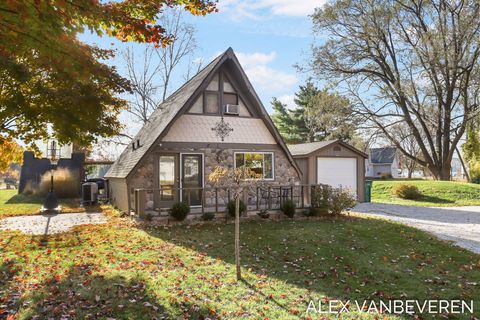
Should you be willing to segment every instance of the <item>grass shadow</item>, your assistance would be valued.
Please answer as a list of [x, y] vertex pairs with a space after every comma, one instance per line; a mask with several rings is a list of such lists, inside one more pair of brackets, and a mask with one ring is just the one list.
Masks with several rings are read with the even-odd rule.
[[11, 281], [7, 291], [11, 293], [6, 304], [8, 307], [0, 317], [5, 319], [9, 316], [32, 319], [122, 319], [203, 319], [207, 318], [216, 319], [211, 313], [210, 309], [205, 306], [183, 302], [177, 306], [181, 312], [173, 314], [168, 312], [160, 300], [152, 293], [144, 279], [138, 276], [126, 276], [119, 273], [100, 274], [96, 265], [79, 263], [67, 270], [61, 274], [51, 274], [45, 277], [42, 282], [26, 295], [20, 295], [21, 291], [17, 291], [16, 284]]
[[[390, 222], [370, 219], [345, 218], [306, 221], [260, 222], [246, 222], [241, 224], [241, 262], [244, 272], [250, 271], [257, 275], [279, 280], [290, 285], [294, 288], [305, 289], [309, 294], [303, 298], [323, 298], [349, 300], [381, 299], [385, 301], [392, 299], [454, 299], [460, 297], [468, 298], [480, 294], [480, 290], [469, 285], [466, 291], [458, 288], [459, 277], [469, 281], [480, 276], [480, 267], [468, 273], [462, 266], [476, 264], [478, 260], [478, 256], [436, 240], [430, 235], [418, 230]], [[164, 229], [145, 228], [145, 231], [168, 242], [203, 253], [232, 265], [234, 261], [233, 225], [201, 225], [186, 227], [176, 227]], [[291, 292], [273, 292], [274, 299]], [[282, 302], [278, 302], [280, 308], [290, 308]], [[244, 284], [253, 289], [250, 282]]]

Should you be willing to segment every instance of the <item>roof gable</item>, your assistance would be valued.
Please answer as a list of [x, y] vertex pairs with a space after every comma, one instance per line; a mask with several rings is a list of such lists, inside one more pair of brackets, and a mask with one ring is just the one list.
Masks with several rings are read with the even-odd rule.
[[109, 170], [105, 176], [107, 178], [126, 178], [133, 170], [140, 161], [152, 148], [170, 128], [177, 118], [177, 117], [186, 112], [194, 101], [210, 82], [212, 78], [222, 65], [228, 63], [228, 67], [233, 69], [239, 76], [242, 90], [247, 92], [251, 103], [255, 106], [256, 110], [277, 142], [286, 154], [290, 162], [298, 172], [300, 172], [288, 149], [269, 116], [231, 48], [208, 64], [206, 67], [176, 91], [168, 98], [153, 112], [148, 121], [140, 130], [132, 141], [136, 146], [138, 141], [140, 146], [134, 149], [130, 143], [125, 149]]
[[370, 162], [376, 164], [391, 164], [394, 162], [396, 154], [396, 148], [392, 147], [387, 147], [383, 148], [374, 148], [370, 149]]
[[307, 156], [314, 152], [328, 148], [333, 146], [339, 144], [348, 149], [364, 157], [364, 158], [368, 158], [368, 155], [352, 146], [349, 144], [337, 139], [337, 140], [318, 141], [316, 142], [297, 144], [293, 145], [289, 145], [288, 147], [291, 153], [294, 157]]

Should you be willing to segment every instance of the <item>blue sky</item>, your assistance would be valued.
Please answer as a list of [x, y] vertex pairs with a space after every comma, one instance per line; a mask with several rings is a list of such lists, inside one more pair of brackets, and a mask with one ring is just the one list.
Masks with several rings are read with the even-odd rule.
[[[187, 22], [193, 24], [197, 31], [196, 36], [199, 48], [195, 55], [207, 63], [219, 53], [225, 51], [229, 46], [233, 48], [268, 111], [271, 111], [270, 102], [273, 97], [277, 97], [290, 106], [293, 102], [293, 94], [307, 77], [297, 72], [293, 64], [307, 62], [309, 48], [313, 41], [311, 19], [307, 16], [313, 12], [315, 8], [321, 6], [326, 0], [304, 0], [300, 1], [282, 0], [219, 0], [219, 13], [211, 14], [205, 17], [196, 17], [186, 14], [185, 18]], [[120, 42], [108, 37], [101, 38], [88, 34], [84, 34], [79, 38], [83, 41], [97, 44], [102, 47], [114, 48], [120, 51], [130, 46], [141, 52], [143, 45]], [[172, 86], [169, 91], [172, 92], [182, 84], [186, 66], [182, 66], [174, 76]], [[125, 74], [122, 60], [119, 56], [108, 63], [116, 65], [120, 73]]]

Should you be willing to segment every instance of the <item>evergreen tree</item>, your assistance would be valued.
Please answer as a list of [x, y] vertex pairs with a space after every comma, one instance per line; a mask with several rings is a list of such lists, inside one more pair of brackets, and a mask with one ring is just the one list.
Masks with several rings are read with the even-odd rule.
[[307, 81], [306, 85], [300, 86], [299, 90], [295, 95], [294, 101], [296, 106], [293, 110], [289, 110], [286, 105], [281, 103], [278, 99], [274, 98], [272, 101], [273, 112], [272, 119], [287, 144], [293, 144], [327, 140], [332, 139], [340, 139], [349, 142], [357, 138], [355, 134], [355, 123], [352, 115], [353, 111], [349, 100], [338, 94], [329, 92], [325, 89], [318, 89], [311, 81]]

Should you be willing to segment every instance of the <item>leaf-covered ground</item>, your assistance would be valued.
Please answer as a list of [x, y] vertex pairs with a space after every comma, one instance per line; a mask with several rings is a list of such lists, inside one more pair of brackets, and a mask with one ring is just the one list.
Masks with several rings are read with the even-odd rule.
[[[381, 203], [387, 203], [403, 205], [424, 206], [480, 206], [480, 185], [471, 183], [452, 181], [418, 180], [404, 180], [398, 179], [396, 180], [374, 180], [372, 190], [372, 202]], [[392, 194], [392, 188], [396, 185], [403, 183], [416, 185], [423, 196], [417, 200], [408, 200], [399, 198]]]
[[[83, 226], [70, 233], [47, 237], [31, 237], [12, 232], [0, 232], [0, 318], [12, 315], [14, 319], [48, 318], [105, 319], [150, 319], [154, 318], [193, 319], [217, 318], [276, 319], [320, 318], [317, 314], [305, 315], [307, 301], [326, 298], [351, 300], [376, 299], [474, 299], [480, 297], [480, 256], [431, 238], [428, 234], [401, 225], [378, 220], [350, 218], [324, 220], [242, 223], [242, 260], [244, 281], [237, 283], [234, 278], [233, 225], [222, 224], [185, 227], [157, 228], [136, 227], [125, 220], [114, 218], [108, 225]], [[356, 315], [350, 313], [341, 319], [409, 319], [409, 316], [386, 317], [375, 315]], [[475, 307], [480, 308], [478, 300]]]
[[[0, 219], [4, 217], [19, 216], [38, 214], [40, 213], [40, 209], [45, 201], [45, 196], [41, 196], [18, 194], [18, 190], [0, 190]], [[102, 206], [80, 207], [80, 199], [59, 199], [59, 204], [62, 208], [62, 212], [83, 212], [87, 211], [92, 212], [103, 212], [107, 206]]]

